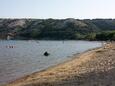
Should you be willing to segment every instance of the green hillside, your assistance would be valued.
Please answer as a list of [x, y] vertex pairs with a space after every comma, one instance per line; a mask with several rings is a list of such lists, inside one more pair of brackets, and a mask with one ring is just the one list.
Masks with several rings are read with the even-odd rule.
[[8, 35], [8, 34], [12, 34], [12, 39], [31, 39], [52, 40], [59, 40], [72, 39], [79, 40], [77, 39], [92, 40], [115, 40], [115, 19], [91, 19], [93, 20], [87, 19], [81, 20], [69, 18], [67, 19], [0, 19], [0, 39], [6, 39]]

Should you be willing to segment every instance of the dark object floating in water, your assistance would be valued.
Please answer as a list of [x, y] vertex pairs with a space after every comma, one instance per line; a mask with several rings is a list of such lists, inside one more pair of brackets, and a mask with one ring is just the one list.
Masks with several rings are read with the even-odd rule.
[[50, 54], [46, 51], [44, 54], [44, 56], [49, 56]]

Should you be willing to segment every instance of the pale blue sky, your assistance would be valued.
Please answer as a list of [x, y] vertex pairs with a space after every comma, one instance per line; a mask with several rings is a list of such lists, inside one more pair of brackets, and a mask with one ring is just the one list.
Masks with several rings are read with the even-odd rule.
[[86, 19], [91, 18], [89, 19], [96, 18], [115, 18], [115, 0], [0, 0], [0, 18], [54, 18], [58, 19], [63, 18], [71, 18]]

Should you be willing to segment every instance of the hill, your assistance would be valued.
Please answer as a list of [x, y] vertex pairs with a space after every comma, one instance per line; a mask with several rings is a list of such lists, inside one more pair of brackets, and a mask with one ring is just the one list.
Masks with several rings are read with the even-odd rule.
[[110, 33], [111, 35], [112, 36], [107, 38], [109, 39], [103, 39], [104, 40], [112, 39], [113, 40], [115, 36], [115, 19], [91, 19], [93, 20], [87, 19], [82, 20], [69, 18], [67, 19], [0, 19], [0, 39], [5, 39], [9, 36], [11, 36], [11, 39], [45, 39], [56, 40], [73, 39], [81, 39], [98, 40], [103, 40], [101, 39], [99, 39], [99, 35], [105, 34], [108, 35], [105, 33]]

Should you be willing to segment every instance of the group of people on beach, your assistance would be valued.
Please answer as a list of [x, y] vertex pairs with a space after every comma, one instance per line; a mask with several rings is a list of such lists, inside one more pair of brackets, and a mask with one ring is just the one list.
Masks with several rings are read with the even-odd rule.
[[104, 49], [109, 48], [113, 47], [112, 46], [112, 42], [110, 41], [106, 41], [108, 42], [102, 42], [102, 46]]

